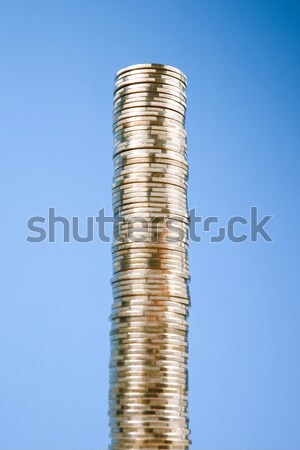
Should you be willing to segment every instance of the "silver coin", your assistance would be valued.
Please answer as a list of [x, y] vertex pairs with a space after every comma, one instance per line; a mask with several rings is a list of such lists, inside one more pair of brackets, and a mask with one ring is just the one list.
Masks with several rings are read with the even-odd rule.
[[169, 184], [177, 186], [179, 184], [182, 188], [186, 188], [188, 182], [184, 178], [171, 174], [170, 175], [166, 174], [145, 175], [141, 174], [125, 174], [127, 175], [122, 175], [114, 177], [113, 182], [113, 189], [121, 184], [140, 183], [154, 183], [158, 185], [161, 184]]
[[189, 223], [189, 215], [187, 211], [186, 205], [186, 201], [179, 199], [175, 199], [169, 198], [167, 202], [162, 197], [149, 195], [151, 196], [143, 196], [141, 202], [138, 202], [136, 197], [117, 198], [113, 202], [113, 209], [116, 215], [123, 217], [123, 213], [136, 210], [138, 211], [143, 210], [147, 213], [159, 212], [168, 214], [168, 218], [174, 217], [177, 218], [182, 217], [186, 218]]
[[176, 429], [180, 427], [188, 425], [188, 420], [182, 417], [166, 419], [148, 416], [143, 416], [139, 417], [135, 416], [128, 417], [120, 416], [121, 417], [111, 418], [110, 417], [109, 424], [114, 427], [121, 427], [119, 426], [128, 427], [133, 427], [138, 426], [142, 428], [154, 427], [158, 429], [162, 428], [163, 429], [170, 429], [174, 427]]
[[[159, 156], [166, 154], [167, 152], [172, 153], [177, 155], [179, 161], [186, 158], [186, 150], [170, 144], [167, 146], [155, 146], [151, 145], [145, 146], [134, 146], [129, 144], [127, 146], [115, 149], [114, 150], [113, 158], [117, 157], [125, 157], [129, 156], [133, 152], [141, 154], [143, 153], [148, 155], [153, 154]], [[175, 160], [175, 155], [174, 158]]]
[[176, 93], [185, 97], [186, 97], [186, 91], [185, 86], [175, 80], [173, 81], [171, 78], [167, 79], [152, 78], [148, 78], [142, 77], [144, 78], [137, 78], [130, 80], [128, 79], [118, 80], [114, 90], [114, 99], [118, 96], [121, 90], [123, 95], [125, 89], [130, 89], [132, 93], [132, 91], [137, 90], [137, 92], [141, 86], [143, 88], [148, 87], [151, 93], [153, 89], [155, 93], [156, 86], [159, 90], [161, 88], [165, 89], [172, 90], [172, 95]]
[[184, 159], [175, 158], [171, 159], [167, 157], [159, 155], [148, 155], [150, 154], [145, 155], [131, 156], [123, 154], [118, 157], [114, 158], [114, 168], [117, 169], [121, 167], [128, 167], [132, 165], [140, 165], [154, 167], [172, 167], [181, 168], [186, 173], [188, 173], [188, 165]]
[[169, 261], [173, 261], [177, 263], [186, 263], [187, 261], [186, 254], [178, 252], [174, 252], [167, 254], [155, 254], [147, 252], [137, 251], [133, 253], [120, 254], [116, 253], [113, 256], [113, 261], [114, 263], [122, 261], [131, 260], [151, 259], [152, 261], [163, 262]]
[[165, 100], [161, 99], [159, 100], [156, 98], [150, 99], [146, 97], [143, 98], [139, 97], [132, 98], [132, 95], [130, 98], [126, 98], [122, 102], [122, 98], [120, 101], [114, 103], [113, 116], [116, 114], [131, 108], [140, 108], [149, 107], [162, 108], [169, 109], [184, 116], [186, 108], [182, 103], [171, 100]]
[[170, 305], [166, 306], [162, 305], [158, 306], [154, 306], [153, 302], [149, 304], [145, 304], [140, 299], [140, 303], [128, 302], [127, 301], [127, 305], [119, 301], [120, 304], [113, 304], [110, 318], [112, 319], [115, 317], [125, 317], [136, 316], [153, 315], [155, 316], [162, 313], [167, 314], [176, 314], [181, 317], [187, 318], [189, 314], [189, 310], [186, 308], [182, 308], [182, 304], [180, 307], [174, 307]]
[[175, 121], [166, 118], [162, 119], [156, 118], [149, 120], [144, 120], [134, 119], [129, 121], [125, 121], [114, 128], [114, 136], [121, 132], [134, 133], [146, 129], [153, 132], [172, 133], [180, 136], [184, 138], [186, 135], [185, 129], [182, 124]]
[[[141, 448], [150, 450], [167, 449], [178, 450], [189, 449], [188, 409], [188, 322], [190, 299], [188, 284], [190, 280], [188, 256], [189, 224], [189, 214], [187, 208], [187, 182], [188, 178], [187, 147], [185, 125], [186, 97], [186, 79], [183, 73], [169, 66], [147, 64], [126, 67], [116, 74], [114, 97], [113, 122], [114, 139], [112, 201], [114, 216], [119, 219], [118, 231], [112, 244], [112, 262], [113, 276], [111, 280], [113, 299], [111, 310], [109, 381], [109, 406], [111, 450]], [[135, 243], [135, 233], [141, 229], [142, 224], [146, 239]], [[167, 225], [170, 220], [175, 227], [172, 232]], [[176, 228], [183, 234], [176, 237]]]
[[153, 339], [158, 336], [162, 339], [167, 339], [174, 343], [178, 343], [186, 340], [186, 330], [180, 330], [173, 327], [172, 329], [154, 330], [150, 330], [150, 331], [145, 328], [141, 331], [141, 329], [132, 328], [129, 332], [115, 330], [111, 330], [110, 337], [111, 341], [118, 341], [123, 343], [128, 342], [134, 342], [143, 341], [146, 339]]
[[142, 118], [144, 116], [153, 116], [157, 118], [169, 118], [175, 120], [177, 120], [180, 124], [184, 123], [185, 116], [180, 112], [174, 110], [161, 107], [149, 106], [140, 106], [142, 107], [122, 108], [113, 114], [113, 124], [119, 120], [127, 118], [134, 117]]
[[[168, 224], [173, 222], [177, 224], [179, 221], [184, 223], [189, 224], [189, 216], [186, 212], [185, 208], [176, 207], [171, 205], [167, 207], [158, 205], [155, 207], [148, 208], [146, 203], [139, 205], [123, 207], [119, 206], [113, 207], [113, 210], [115, 214], [124, 218], [126, 222], [134, 223], [138, 231], [138, 232], [149, 231], [149, 225], [161, 221], [165, 220], [167, 229], [168, 229]], [[177, 216], [173, 216], [174, 213]]]
[[118, 324], [123, 325], [130, 323], [146, 323], [150, 325], [156, 326], [165, 325], [165, 323], [168, 325], [179, 324], [183, 325], [188, 326], [188, 323], [185, 317], [186, 316], [178, 315], [169, 311], [165, 312], [159, 311], [155, 313], [152, 311], [148, 312], [146, 309], [143, 314], [138, 315], [134, 314], [129, 314], [121, 316], [117, 313], [110, 316], [112, 323], [117, 326]]
[[[187, 166], [186, 154], [187, 146], [187, 138], [177, 131], [170, 130], [165, 132], [164, 134], [153, 130], [146, 133], [139, 131], [133, 133], [130, 128], [127, 128], [125, 132], [121, 131], [114, 135], [114, 145], [115, 151], [123, 147], [127, 153], [118, 156], [124, 158], [130, 156], [129, 152], [131, 149], [140, 154], [137, 156], [149, 157], [149, 153], [151, 152], [152, 161], [156, 157], [167, 157], [167, 152], [169, 152], [170, 159], [175, 160], [173, 159], [181, 160]], [[114, 162], [116, 161], [118, 155], [114, 155]], [[170, 149], [166, 147], [170, 145]]]
[[141, 286], [139, 293], [137, 288], [136, 292], [130, 289], [127, 289], [127, 292], [118, 288], [114, 288], [113, 295], [114, 293], [114, 301], [112, 306], [120, 303], [124, 304], [128, 303], [132, 304], [141, 302], [143, 304], [149, 304], [153, 303], [160, 304], [168, 304], [172, 302], [176, 303], [177, 306], [181, 308], [188, 307], [190, 301], [188, 289], [187, 291], [182, 290], [177, 294], [167, 292], [170, 290], [166, 289], [165, 296], [162, 289], [158, 290], [157, 296], [154, 291], [148, 291], [148, 293], [142, 293], [143, 289], [147, 289], [145, 287]]
[[129, 76], [133, 77], [133, 76], [137, 77], [138, 76], [145, 78], [146, 77], [150, 78], [163, 76], [164, 77], [168, 77], [168, 79], [173, 79], [176, 83], [180, 82], [186, 89], [186, 80], [185, 80], [180, 76], [169, 71], [163, 70], [154, 70], [148, 71], [144, 69], [142, 69], [138, 70], [130, 71], [119, 76], [115, 78], [116, 83], [120, 80], [128, 79]]
[[118, 133], [114, 133], [114, 145], [119, 145], [126, 142], [137, 141], [142, 141], [146, 140], [151, 139], [156, 143], [164, 140], [171, 144], [173, 143], [181, 145], [187, 145], [187, 137], [182, 133], [178, 132], [178, 130], [167, 130], [163, 133], [158, 130], [150, 129], [152, 130], [145, 130], [141, 129], [133, 132], [130, 128], [126, 128], [125, 131], [121, 129]]
[[169, 123], [178, 126], [179, 128], [184, 126], [185, 117], [180, 114], [170, 110], [166, 111], [167, 110], [158, 111], [153, 111], [154, 108], [148, 108], [147, 110], [144, 108], [132, 108], [119, 113], [114, 116], [113, 125], [113, 130], [121, 125], [127, 124], [131, 125], [136, 121], [140, 122], [140, 125], [147, 121], [154, 122], [162, 122], [166, 125]]
[[[123, 189], [120, 193], [114, 192], [112, 197], [113, 203], [113, 207], [119, 206], [126, 209], [127, 206], [138, 207], [139, 205], [143, 206], [143, 203], [154, 205], [154, 207], [158, 207], [169, 208], [172, 210], [172, 207], [182, 207], [187, 214], [187, 200], [186, 195], [176, 191], [176, 188], [172, 193], [165, 190], [163, 193], [152, 192], [150, 189], [146, 191], [145, 190], [139, 191], [139, 196], [137, 196], [137, 192], [132, 191], [128, 192]], [[171, 211], [170, 215], [176, 216], [176, 212], [172, 213]]]
[[171, 76], [166, 73], [136, 73], [131, 73], [124, 74], [116, 78], [115, 83], [115, 91], [122, 86], [129, 85], [129, 86], [134, 85], [137, 83], [156, 83], [165, 85], [169, 85], [175, 88], [179, 88], [180, 89], [186, 91], [186, 85], [182, 81]]
[[123, 152], [117, 155], [113, 160], [114, 170], [126, 169], [133, 170], [138, 170], [138, 168], [147, 168], [152, 170], [156, 168], [163, 171], [167, 169], [171, 169], [179, 171], [181, 170], [184, 175], [187, 176], [189, 167], [184, 158], [181, 158], [181, 155], [177, 153], [176, 158], [171, 159], [169, 155], [161, 154], [155, 154], [148, 152], [144, 154], [133, 155], [128, 152]]
[[166, 94], [175, 100], [178, 99], [182, 102], [186, 103], [186, 94], [183, 90], [175, 89], [173, 87], [161, 84], [155, 83], [141, 83], [131, 87], [129, 86], [121, 88], [114, 94], [113, 101], [115, 102], [121, 98], [128, 97], [133, 94], [138, 94], [136, 93], [144, 94], [153, 93], [159, 95], [159, 94], [163, 95]]
[[[118, 219], [118, 224], [124, 223], [130, 219], [126, 220], [126, 213], [133, 212], [136, 210], [144, 210], [145, 216], [146, 218], [149, 213], [149, 218], [152, 216], [158, 218], [153, 220], [154, 225], [155, 224], [160, 222], [166, 224], [168, 219], [180, 222], [184, 221], [181, 217], [185, 217], [184, 223], [189, 223], [190, 217], [186, 207], [187, 199], [183, 196], [176, 199], [174, 195], [170, 195], [165, 198], [156, 194], [157, 195], [149, 195], [143, 194], [140, 203], [137, 198], [129, 194], [123, 194], [119, 196], [115, 195], [114, 194], [112, 207], [115, 211], [115, 218]], [[163, 214], [160, 216], [158, 214], [159, 212]], [[163, 213], [167, 214], [166, 218]], [[120, 214], [123, 210], [124, 214]]]
[[129, 120], [121, 126], [117, 126], [118, 130], [114, 130], [113, 139], [114, 143], [122, 141], [137, 139], [145, 139], [150, 138], [155, 139], [159, 141], [163, 139], [175, 140], [175, 141], [187, 143], [187, 136], [184, 130], [180, 124], [178, 127], [176, 122], [173, 122], [174, 126], [173, 127], [169, 126], [168, 127], [157, 124], [144, 125], [144, 121], [142, 116], [140, 120], [140, 125], [133, 125], [136, 121], [135, 116], [129, 118]]
[[157, 255], [150, 254], [145, 252], [140, 252], [135, 254], [133, 253], [125, 255], [115, 254], [113, 259], [113, 263], [124, 262], [129, 261], [129, 262], [137, 260], [137, 261], [150, 260], [153, 262], [157, 262], [158, 264], [163, 263], [169, 262], [173, 262], [177, 264], [187, 264], [188, 262], [185, 254], [177, 253], [173, 252], [173, 254]]
[[147, 270], [133, 270], [132, 272], [128, 271], [127, 273], [118, 275], [111, 278], [111, 282], [112, 284], [116, 282], [127, 280], [131, 282], [134, 280], [143, 280], [149, 282], [154, 285], [156, 283], [161, 286], [166, 283], [170, 282], [170, 286], [174, 286], [177, 284], [181, 285], [183, 282], [182, 277], [165, 273], [159, 271], [156, 273], [152, 271], [150, 272]]
[[184, 73], [177, 68], [171, 66], [160, 64], [156, 64], [150, 63], [152, 64], [137, 64], [128, 66], [118, 71], [115, 76], [116, 79], [123, 76], [128, 73], [136, 73], [139, 71], [144, 71], [147, 73], [157, 73], [155, 72], [169, 73], [169, 72], [180, 79], [181, 80], [186, 84], [186, 77]]
[[126, 140], [126, 142], [118, 143], [114, 146], [114, 156], [122, 152], [126, 152], [130, 150], [139, 149], [139, 150], [143, 149], [147, 149], [151, 150], [153, 149], [166, 150], [172, 150], [184, 156], [186, 155], [187, 146], [185, 142], [180, 143], [175, 141], [168, 140], [148, 139], [137, 139], [133, 140]]
[[[187, 439], [190, 432], [187, 427], [187, 422], [163, 423], [156, 418], [156, 421], [154, 422], [142, 424], [123, 422], [116, 423], [110, 422], [111, 431], [111, 435], [115, 438], [121, 434], [123, 436], [130, 433], [131, 437], [133, 435], [138, 438], [150, 436], [163, 437], [168, 436], [168, 438], [175, 437], [179, 438], [180, 437]], [[184, 428], [186, 431], [183, 430], [183, 426]], [[122, 415], [120, 418], [122, 419]]]
[[158, 345], [155, 343], [147, 343], [137, 343], [130, 346], [119, 348], [119, 346], [115, 346], [111, 347], [111, 358], [121, 358], [133, 356], [143, 357], [158, 357], [156, 358], [167, 356], [171, 358], [185, 358], [186, 362], [188, 355], [188, 348], [187, 344], [179, 346], [175, 346], [170, 344]]
[[175, 150], [181, 154], [186, 153], [187, 146], [186, 139], [184, 139], [179, 136], [175, 136], [175, 133], [172, 137], [169, 133], [169, 135], [162, 136], [153, 134], [155, 135], [136, 135], [131, 137], [119, 138], [121, 139], [115, 138], [114, 141], [114, 147], [116, 152], [120, 151], [125, 151], [130, 148], [163, 148], [172, 147], [177, 149]]
[[[181, 178], [185, 181], [185, 190], [182, 197], [187, 198], [186, 184], [188, 177], [188, 173], [187, 168], [180, 167], [179, 165], [174, 165], [166, 164], [159, 166], [154, 165], [147, 167], [146, 164], [135, 163], [133, 164], [127, 164], [122, 167], [115, 168], [115, 175], [113, 178], [114, 182], [115, 178], [127, 174], [136, 176], [137, 175], [148, 176], [164, 177], [169, 175], [174, 176]], [[162, 191], [157, 188], [156, 189], [151, 186], [140, 186], [144, 188], [143, 189], [142, 193], [153, 194], [157, 192], [162, 195]], [[113, 190], [111, 193], [115, 195], [120, 193]], [[163, 198], [168, 193], [164, 190], [163, 193]], [[177, 193], [176, 186], [175, 188], [171, 193]], [[136, 195], [137, 200], [140, 197]], [[120, 195], [124, 195], [123, 191]], [[139, 172], [139, 166], [141, 167]], [[125, 194], [127, 194], [126, 190]]]
[[[174, 96], [177, 94], [178, 90], [175, 85], [175, 89], [174, 90], [172, 86], [168, 86], [167, 83], [165, 87], [172, 91], [169, 93], [164, 93], [156, 91], [152, 92], [148, 90], [148, 92], [141, 92], [138, 94], [142, 96], [141, 97], [153, 98], [162, 97], [169, 99], [174, 99]], [[136, 96], [136, 94], [135, 93], [131, 91], [127, 96], [127, 97]], [[154, 84], [156, 83], [149, 83], [144, 79], [142, 84], [145, 85]], [[185, 96], [184, 100], [182, 100], [185, 104], [186, 100], [186, 89], [183, 89], [184, 96]], [[117, 103], [115, 102], [119, 100], [118, 99], [114, 99], [114, 103]], [[158, 83], [156, 84], [164, 85], [164, 83]], [[178, 91], [181, 93], [182, 89]], [[140, 87], [138, 86], [131, 86], [134, 87]], [[126, 87], [130, 89], [130, 86]]]
[[145, 95], [151, 94], [156, 96], [157, 98], [165, 96], [176, 101], [178, 101], [184, 104], [186, 103], [186, 95], [183, 91], [175, 90], [169, 86], [152, 83], [152, 84], [145, 83], [141, 83], [133, 87], [125, 87], [118, 90], [114, 95], [113, 100], [114, 104], [120, 99], [124, 100], [136, 95], [136, 94]]
[[187, 292], [182, 289], [178, 293], [174, 292], [167, 292], [164, 296], [163, 293], [164, 293], [162, 289], [157, 289], [157, 296], [154, 290], [147, 290], [146, 287], [134, 290], [132, 289], [123, 290], [119, 288], [113, 289], [114, 303], [121, 301], [125, 301], [130, 302], [140, 299], [142, 301], [144, 298], [144, 301], [149, 300], [166, 301], [172, 301], [176, 302], [181, 305], [189, 306], [190, 300]]
[[132, 268], [142, 268], [154, 270], [160, 270], [164, 269], [169, 270], [174, 270], [174, 272], [182, 274], [188, 272], [188, 262], [184, 263], [183, 261], [179, 261], [175, 259], [167, 259], [151, 258], [141, 258], [135, 259], [129, 258], [118, 260], [113, 261], [113, 268], [115, 272], [122, 270], [126, 270]]
[[126, 164], [128, 162], [129, 163], [131, 159], [136, 158], [145, 158], [151, 161], [155, 161], [159, 159], [166, 163], [172, 164], [181, 163], [187, 166], [186, 156], [173, 149], [148, 148], [146, 149], [138, 148], [133, 150], [128, 149], [127, 151], [120, 154], [114, 156], [113, 160], [115, 164], [122, 162]]
[[122, 125], [127, 124], [131, 125], [136, 122], [142, 125], [148, 122], [151, 124], [158, 124], [161, 122], [165, 124], [172, 124], [179, 127], [184, 125], [184, 119], [181, 115], [177, 115], [173, 112], [166, 112], [160, 114], [157, 112], [145, 111], [141, 112], [135, 111], [131, 111], [120, 115], [114, 119], [113, 124], [113, 130], [114, 130]]
[[137, 196], [138, 193], [147, 193], [152, 194], [156, 193], [161, 194], [167, 198], [168, 198], [168, 195], [173, 196], [180, 195], [181, 198], [186, 199], [187, 191], [186, 186], [177, 185], [170, 185], [159, 183], [144, 183], [139, 183], [138, 187], [139, 189], [137, 192], [136, 185], [132, 184], [131, 186], [128, 182], [126, 186], [119, 186], [112, 189], [112, 196], [121, 196], [128, 195], [133, 193]]
[[[157, 77], [135, 77], [131, 75], [126, 78], [128, 79], [117, 79], [115, 83], [114, 94], [114, 99], [118, 96], [124, 94], [124, 89], [130, 92], [139, 91], [139, 89], [146, 89], [150, 92], [158, 92], [162, 89], [170, 91], [171, 95], [179, 94], [186, 98], [186, 88], [184, 84], [179, 81], [170, 77], [161, 78]], [[129, 77], [132, 79], [130, 81]]]

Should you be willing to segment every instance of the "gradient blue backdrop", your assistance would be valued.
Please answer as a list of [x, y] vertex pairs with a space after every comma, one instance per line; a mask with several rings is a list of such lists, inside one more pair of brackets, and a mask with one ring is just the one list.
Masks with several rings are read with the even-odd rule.
[[102, 207], [111, 213], [112, 147], [112, 95], [115, 72], [123, 66], [144, 62], [159, 62], [180, 67], [188, 76], [188, 109], [187, 124], [190, 164], [189, 207], [196, 207], [200, 216], [218, 215], [222, 224], [234, 214], [249, 216], [250, 205], [258, 205], [260, 214], [274, 214], [267, 229], [276, 242], [210, 244], [205, 236], [202, 244], [191, 244], [190, 251], [192, 306], [190, 320], [190, 413], [193, 449], [236, 450], [300, 450], [299, 409], [300, 400], [299, 329], [299, 193], [299, 2], [255, 0], [155, 1], [29, 1], [2, 0], [0, 6], [1, 223], [0, 414], [0, 450], [106, 450], [108, 445], [107, 395], [108, 391], [109, 317], [112, 298], [110, 285], [111, 265], [110, 245], [96, 241], [90, 244], [62, 243], [62, 233], [56, 243], [31, 244], [26, 242], [28, 217], [47, 214], [48, 207], [55, 207], [58, 214], [79, 217], [84, 233], [86, 216], [93, 215]]

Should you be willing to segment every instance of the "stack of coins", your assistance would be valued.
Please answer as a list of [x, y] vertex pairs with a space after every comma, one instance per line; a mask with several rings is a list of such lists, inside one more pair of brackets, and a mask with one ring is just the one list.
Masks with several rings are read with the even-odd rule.
[[189, 271], [187, 254], [189, 221], [186, 194], [188, 172], [185, 124], [186, 94], [186, 77], [181, 71], [173, 67], [157, 64], [144, 64], [127, 67], [117, 72], [115, 81], [113, 123], [114, 149], [113, 207], [115, 219], [115, 238], [112, 246], [113, 270], [112, 286], [114, 301], [112, 309], [109, 409], [111, 437], [110, 450], [123, 450], [127, 449], [154, 450], [162, 449], [179, 450], [188, 449], [190, 443], [187, 412], [188, 404], [187, 368], [188, 348], [187, 336], [188, 330], [189, 288]]

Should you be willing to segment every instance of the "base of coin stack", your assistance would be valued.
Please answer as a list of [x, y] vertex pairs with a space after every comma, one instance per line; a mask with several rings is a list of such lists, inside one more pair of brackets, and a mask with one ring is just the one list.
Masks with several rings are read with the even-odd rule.
[[139, 64], [122, 69], [116, 75], [115, 84], [113, 117], [114, 151], [113, 208], [115, 217], [121, 218], [112, 248], [113, 266], [113, 277], [111, 281], [114, 300], [111, 315], [111, 340], [109, 414], [111, 450], [137, 449], [142, 450], [156, 450], [160, 449], [185, 450], [190, 446], [188, 420], [188, 316], [190, 301], [189, 297], [188, 232], [189, 220], [186, 195], [188, 172], [185, 124], [186, 94], [186, 77], [181, 71], [173, 67], [157, 64]]

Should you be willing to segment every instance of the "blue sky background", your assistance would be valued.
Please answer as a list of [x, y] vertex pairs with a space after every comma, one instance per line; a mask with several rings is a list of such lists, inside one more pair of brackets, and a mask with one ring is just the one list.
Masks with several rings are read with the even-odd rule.
[[112, 95], [115, 72], [127, 64], [157, 62], [176, 66], [185, 72], [188, 78], [189, 207], [195, 207], [200, 216], [217, 215], [223, 225], [231, 215], [249, 216], [250, 205], [258, 205], [260, 214], [275, 215], [267, 228], [275, 242], [210, 244], [206, 235], [202, 244], [191, 243], [190, 250], [192, 308], [190, 316], [190, 418], [194, 450], [300, 450], [299, 409], [300, 402], [299, 259], [299, 75], [300, 5], [297, 1], [238, 0], [173, 1], [32, 1], [1, 0], [0, 9], [0, 78], [1, 218], [0, 417], [0, 450], [61, 450], [108, 449], [108, 401], [109, 317], [112, 300], [110, 281], [112, 272], [110, 246], [97, 240], [90, 244], [62, 243], [62, 233], [56, 243], [31, 244], [26, 242], [28, 218], [36, 215], [47, 216], [48, 208], [55, 207], [58, 215], [78, 216], [84, 233], [86, 216], [94, 216], [102, 206], [111, 213], [112, 147]]

